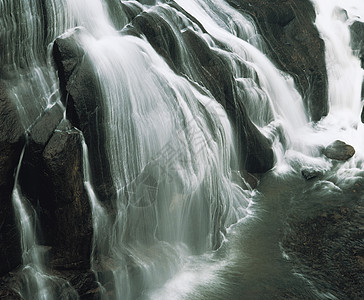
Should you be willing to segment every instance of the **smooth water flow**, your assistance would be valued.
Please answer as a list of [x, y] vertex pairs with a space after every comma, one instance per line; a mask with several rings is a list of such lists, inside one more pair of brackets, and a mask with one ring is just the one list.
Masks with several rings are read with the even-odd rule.
[[[364, 6], [358, 1], [341, 1], [313, 0], [317, 13], [316, 26], [325, 42], [329, 89], [329, 115], [316, 123], [312, 123], [291, 77], [278, 70], [265, 54], [267, 47], [257, 31], [254, 23], [221, 0], [191, 0], [161, 1], [152, 6], [146, 1], [120, 1], [124, 8], [133, 7], [164, 20], [173, 36], [179, 66], [175, 68], [154, 49], [145, 36], [133, 34], [133, 26], [129, 24], [130, 10], [122, 9], [116, 19], [113, 8], [117, 1], [87, 0], [18, 1], [0, 0], [0, 7], [5, 16], [0, 22], [1, 27], [10, 29], [4, 34], [5, 50], [1, 54], [1, 84], [5, 85], [18, 109], [24, 127], [27, 131], [45, 110], [61, 100], [57, 76], [51, 57], [51, 48], [56, 37], [64, 39], [74, 35], [77, 44], [84, 52], [81, 64], [86, 59], [91, 62], [102, 101], [96, 112], [102, 114], [103, 123], [99, 125], [105, 136], [105, 150], [115, 194], [108, 199], [99, 199], [91, 180], [99, 174], [92, 174], [86, 141], [82, 142], [84, 184], [92, 211], [93, 234], [91, 266], [99, 285], [101, 299], [210, 299], [219, 295], [255, 295], [260, 293], [254, 284], [265, 281], [278, 285], [280, 276], [296, 287], [301, 293], [324, 299], [337, 299], [332, 292], [320, 289], [310, 277], [286, 265], [291, 259], [278, 241], [286, 228], [283, 220], [295, 202], [295, 191], [286, 187], [278, 190], [263, 181], [260, 191], [252, 190], [240, 175], [239, 163], [240, 155], [234, 125], [227, 111], [202, 84], [199, 78], [203, 71], [193, 64], [186, 35], [197, 36], [233, 75], [232, 79], [236, 87], [229, 100], [235, 104], [240, 101], [257, 130], [272, 143], [275, 157], [275, 166], [269, 176], [278, 187], [284, 179], [293, 185], [302, 168], [307, 168], [326, 174], [307, 190], [297, 183], [303, 193], [315, 191], [315, 199], [341, 193], [344, 187], [363, 175], [364, 157], [364, 128], [360, 120], [363, 73], [360, 62], [351, 49], [349, 25], [355, 20], [364, 21]], [[37, 236], [39, 231], [36, 211], [20, 190], [18, 176], [22, 161], [20, 157], [12, 198], [20, 232], [23, 257], [23, 281], [17, 292], [26, 299], [77, 299], [78, 295], [67, 282], [47, 273], [45, 250], [39, 246]], [[333, 163], [322, 155], [322, 149], [338, 138], [354, 146], [357, 151], [352, 159], [340, 165]]]

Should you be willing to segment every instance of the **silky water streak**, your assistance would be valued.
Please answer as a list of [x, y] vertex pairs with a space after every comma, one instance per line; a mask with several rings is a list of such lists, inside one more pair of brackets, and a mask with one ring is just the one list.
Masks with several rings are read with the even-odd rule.
[[92, 203], [94, 219], [103, 216], [109, 220], [94, 221], [94, 225], [111, 224], [94, 228], [95, 234], [93, 266], [102, 285], [112, 285], [117, 299], [133, 299], [143, 290], [160, 286], [180, 268], [189, 255], [201, 254], [219, 246], [224, 229], [244, 216], [248, 201], [246, 193], [233, 181], [230, 167], [233, 144], [230, 123], [223, 108], [207, 93], [203, 94], [186, 79], [176, 75], [145, 40], [130, 36], [122, 36], [109, 32], [99, 39], [85, 32], [79, 41], [95, 67], [104, 101], [103, 108], [107, 138], [107, 152], [113, 179], [117, 192], [113, 212], [108, 215], [98, 202]]

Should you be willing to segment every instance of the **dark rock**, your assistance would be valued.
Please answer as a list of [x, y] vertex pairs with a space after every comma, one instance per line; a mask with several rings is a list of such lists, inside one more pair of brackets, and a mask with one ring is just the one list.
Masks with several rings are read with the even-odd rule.
[[29, 130], [28, 133], [27, 143], [19, 176], [19, 182], [21, 186], [23, 194], [34, 204], [39, 200], [39, 193], [41, 193], [43, 188], [43, 184], [41, 176], [42, 168], [42, 153], [46, 145], [54, 131], [62, 119], [63, 115], [63, 110], [59, 104], [55, 104], [51, 109], [46, 109], [43, 113], [35, 122]]
[[10, 288], [5, 284], [4, 283], [0, 283], [0, 299], [3, 300], [23, 300], [23, 298], [16, 292]]
[[177, 71], [181, 71], [181, 66], [182, 62], [181, 53], [178, 37], [174, 34], [173, 29], [163, 18], [155, 13], [142, 13], [133, 20], [132, 24], [134, 28], [147, 37], [148, 41], [153, 47], [166, 61], [173, 70]]
[[110, 172], [110, 165], [107, 158], [105, 146], [105, 134], [102, 110], [102, 97], [97, 76], [91, 61], [84, 56], [84, 52], [77, 41], [77, 36], [83, 32], [77, 29], [73, 34], [64, 38], [60, 38], [56, 39], [53, 49], [53, 53], [55, 61], [58, 67], [59, 78], [64, 100], [66, 104], [67, 118], [71, 121], [72, 125], [78, 128], [82, 131], [89, 150], [89, 154], [93, 183], [100, 200], [110, 199], [114, 193], [114, 189]]
[[351, 146], [339, 140], [337, 140], [331, 144], [324, 149], [323, 153], [327, 158], [343, 161], [345, 161], [352, 157], [355, 153], [355, 149]]
[[20, 156], [25, 140], [24, 130], [15, 105], [11, 102], [2, 86], [0, 86], [0, 262], [0, 276], [9, 271], [21, 263], [20, 237], [15, 220], [14, 211], [12, 205], [12, 192], [14, 185], [14, 175], [19, 162]]
[[311, 2], [308, 0], [288, 0], [284, 1], [278, 0], [259, 0], [255, 1], [253, 6], [249, 1], [239, 0], [229, 0], [228, 2], [234, 7], [244, 13], [252, 16], [268, 46], [270, 56], [282, 70], [292, 75], [298, 88], [305, 100], [306, 105], [313, 121], [318, 121], [323, 116], [327, 115], [328, 111], [327, 76], [325, 62], [325, 48], [324, 43], [314, 25], [315, 17], [315, 12]]
[[15, 105], [11, 102], [2, 86], [0, 86], [0, 186], [10, 191], [13, 189], [14, 181], [14, 171], [18, 164], [21, 151], [25, 141], [24, 130]]
[[309, 168], [305, 168], [301, 170], [301, 172], [302, 176], [307, 180], [313, 179], [318, 177], [319, 176], [323, 175], [322, 171], [317, 170]]
[[[53, 54], [58, 71], [58, 75], [60, 80], [60, 85], [62, 90], [65, 90], [67, 84], [72, 74], [76, 67], [81, 61], [83, 57], [84, 52], [78, 44], [76, 37], [79, 33], [80, 30], [76, 29], [74, 34], [66, 38], [57, 38], [54, 43], [53, 50]], [[64, 95], [64, 100], [66, 99], [66, 95]]]
[[42, 225], [45, 236], [45, 243], [53, 247], [51, 253], [51, 262], [54, 268], [72, 269], [85, 268], [89, 267], [92, 236], [92, 219], [88, 196], [84, 186], [82, 138], [79, 131], [75, 130], [67, 131], [56, 131], [47, 144], [43, 153], [43, 161], [44, 167], [43, 172], [44, 182], [43, 186], [44, 192], [40, 200]]
[[364, 123], [364, 106], [361, 113], [361, 122]]
[[[361, 61], [361, 67], [364, 68], [364, 23], [362, 22], [356, 21], [350, 26], [351, 36], [351, 46], [354, 51], [354, 53], [358, 55], [358, 56]], [[362, 90], [362, 96], [363, 94], [363, 88]]]
[[109, 0], [108, 3], [107, 7], [108, 9], [108, 13], [114, 25], [114, 26], [117, 30], [121, 30], [124, 26], [132, 21], [137, 15], [141, 13], [143, 9], [141, 4], [137, 2], [132, 2], [127, 1], [123, 2], [116, 0]]
[[[295, 269], [305, 276], [317, 279], [318, 286], [315, 287], [324, 291], [327, 286], [322, 282], [328, 282], [331, 291], [335, 291], [334, 295], [339, 299], [363, 299], [364, 295], [364, 291], [362, 287], [364, 278], [363, 265], [364, 250], [363, 243], [364, 236], [363, 217], [363, 201], [358, 199], [361, 194], [355, 197], [355, 193], [346, 191], [343, 205], [329, 208], [327, 206], [322, 212], [318, 211], [317, 216], [310, 218], [289, 219], [289, 229], [282, 243], [285, 250], [293, 261], [296, 261]], [[354, 197], [354, 201], [350, 198]]]
[[211, 50], [205, 42], [192, 31], [188, 30], [184, 32], [183, 37], [191, 52], [195, 65], [199, 66], [200, 72], [196, 73], [200, 75], [198, 77], [202, 83], [212, 94], [219, 103], [223, 106], [232, 122], [236, 135], [236, 141], [238, 141], [238, 150], [241, 155], [241, 170], [245, 170], [251, 173], [265, 173], [273, 167], [273, 152], [270, 143], [266, 137], [262, 135], [249, 118], [242, 102], [235, 97], [237, 95], [235, 82], [233, 79], [232, 71], [228, 68], [229, 64], [221, 57]]

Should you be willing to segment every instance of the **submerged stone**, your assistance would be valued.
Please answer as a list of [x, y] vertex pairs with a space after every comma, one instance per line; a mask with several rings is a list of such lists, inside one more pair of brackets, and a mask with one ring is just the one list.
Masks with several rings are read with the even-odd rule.
[[349, 145], [342, 141], [338, 140], [337, 140], [331, 144], [324, 149], [323, 153], [327, 158], [343, 161], [345, 161], [352, 157], [355, 153], [355, 149], [350, 145]]

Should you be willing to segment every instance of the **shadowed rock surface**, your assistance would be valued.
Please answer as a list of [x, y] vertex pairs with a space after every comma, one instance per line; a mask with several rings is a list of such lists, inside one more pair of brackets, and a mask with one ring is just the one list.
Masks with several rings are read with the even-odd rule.
[[6, 273], [17, 266], [21, 261], [20, 236], [15, 220], [14, 211], [12, 205], [12, 200], [11, 196], [14, 184], [14, 175], [19, 162], [20, 155], [25, 142], [24, 131], [16, 107], [8, 97], [2, 85], [0, 83], [0, 263], [0, 276]]
[[52, 264], [54, 268], [69, 269], [89, 269], [92, 237], [92, 228], [91, 211], [88, 198], [87, 193], [84, 187], [82, 142], [80, 132], [71, 128], [70, 130], [56, 131], [48, 143], [44, 150], [43, 155], [44, 166], [43, 171], [44, 182], [43, 189], [43, 196], [40, 200], [41, 206], [41, 214], [42, 218], [46, 244], [53, 247], [51, 252]]
[[[102, 101], [98, 80], [91, 62], [83, 56], [84, 52], [75, 40], [75, 36], [72, 35], [65, 38], [57, 38], [54, 44], [53, 51], [53, 55], [58, 68], [59, 79], [64, 102], [66, 106], [67, 118], [71, 121], [72, 125], [81, 130], [89, 149], [90, 163], [92, 170], [91, 174], [97, 174], [93, 179], [93, 183], [101, 201], [109, 198], [114, 192], [110, 171], [105, 148], [105, 132], [103, 128]], [[78, 30], [73, 33], [77, 36]]]

